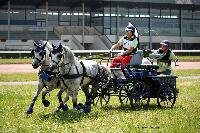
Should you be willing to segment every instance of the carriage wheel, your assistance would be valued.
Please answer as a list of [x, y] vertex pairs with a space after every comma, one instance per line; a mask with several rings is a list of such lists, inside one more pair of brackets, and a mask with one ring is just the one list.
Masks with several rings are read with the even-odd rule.
[[122, 105], [124, 104], [128, 104], [129, 100], [129, 90], [132, 90], [133, 86], [133, 84], [131, 83], [129, 83], [128, 86], [122, 86], [124, 87], [120, 89], [119, 94], [119, 100]]
[[106, 84], [102, 82], [100, 84], [99, 82], [99, 87], [97, 91], [97, 95], [96, 93], [97, 96], [94, 101], [95, 106], [96, 105], [100, 104], [100, 106], [107, 105], [110, 99], [110, 94]]
[[108, 104], [110, 99], [110, 94], [108, 90], [104, 89], [99, 89], [97, 93], [99, 93], [96, 95], [98, 95], [95, 99], [94, 104], [96, 105], [100, 104], [100, 106], [103, 106]]
[[132, 90], [130, 92], [130, 97], [129, 95], [131, 107], [134, 109], [138, 108], [139, 107], [140, 107], [144, 109], [148, 108], [150, 100], [150, 94], [149, 87], [150, 89], [149, 85], [144, 82], [140, 82], [134, 85]]
[[176, 99], [176, 91], [174, 87], [168, 84], [164, 83], [165, 84], [162, 84], [159, 88], [157, 95], [157, 103], [159, 107], [166, 108], [172, 108], [174, 106]]
[[127, 104], [129, 100], [129, 99], [127, 95], [127, 91], [123, 89], [120, 89], [119, 94], [119, 99], [121, 104]]

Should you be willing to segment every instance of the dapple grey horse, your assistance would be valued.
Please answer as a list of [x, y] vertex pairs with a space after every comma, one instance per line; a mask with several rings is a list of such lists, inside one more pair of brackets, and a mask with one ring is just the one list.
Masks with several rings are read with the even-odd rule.
[[[55, 70], [53, 73], [49, 68], [49, 57], [50, 51], [54, 50], [53, 49], [51, 45], [50, 45], [48, 41], [34, 41], [34, 48], [31, 52], [31, 53], [33, 57], [32, 66], [35, 70], [36, 69], [41, 65], [40, 70], [38, 74], [39, 76], [39, 81], [37, 91], [36, 90], [33, 100], [32, 98], [32, 102], [27, 110], [27, 113], [30, 114], [33, 112], [33, 108], [38, 96], [41, 92], [43, 88], [46, 88], [46, 90], [42, 92], [42, 102], [46, 108], [47, 107], [48, 107], [50, 103], [49, 101], [45, 99], [46, 94], [50, 92], [54, 89], [59, 87], [59, 80], [57, 76]], [[62, 110], [67, 110], [66, 106], [63, 106]]]
[[[80, 86], [85, 94], [86, 98], [86, 99], [84, 111], [86, 112], [90, 112], [91, 110], [91, 101], [96, 97], [92, 94], [95, 94], [98, 83], [101, 79], [101, 76], [105, 74], [103, 73], [106, 71], [104, 67], [100, 66], [96, 61], [90, 60], [86, 60], [80, 61], [75, 57], [73, 53], [67, 46], [62, 46], [61, 44], [57, 47], [53, 45], [53, 50], [51, 53], [51, 60], [50, 65], [52, 69], [59, 69], [61, 81], [61, 88], [58, 94], [58, 98], [60, 105], [58, 108], [58, 110], [63, 106], [63, 102], [61, 98], [63, 92], [67, 87], [67, 101], [69, 98], [69, 96], [72, 96], [73, 108], [77, 108], [77, 97], [79, 88]], [[92, 90], [89, 89], [89, 85], [92, 85]]]

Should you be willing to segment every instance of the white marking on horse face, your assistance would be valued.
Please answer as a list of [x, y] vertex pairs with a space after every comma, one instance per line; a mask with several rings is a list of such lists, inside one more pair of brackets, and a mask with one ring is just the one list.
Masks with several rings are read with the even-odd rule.
[[35, 68], [37, 68], [43, 60], [44, 54], [42, 54], [42, 51], [44, 50], [39, 51], [41, 52], [35, 52], [34, 50], [34, 57], [32, 62], [32, 66]]
[[53, 54], [51, 52], [51, 57], [50, 66], [54, 66], [54, 67], [62, 63], [63, 59], [62, 54], [61, 53], [57, 53]]

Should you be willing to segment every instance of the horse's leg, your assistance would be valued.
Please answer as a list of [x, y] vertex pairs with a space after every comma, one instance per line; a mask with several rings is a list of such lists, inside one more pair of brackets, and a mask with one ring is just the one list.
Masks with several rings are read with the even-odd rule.
[[69, 94], [67, 89], [66, 88], [64, 89], [66, 93], [65, 99], [64, 97], [63, 104], [64, 104], [62, 108], [63, 111], [67, 111], [68, 109], [67, 102], [69, 99]]
[[[78, 80], [75, 80], [74, 83], [74, 84], [73, 84], [69, 87], [73, 87], [69, 90], [73, 90], [72, 100], [73, 104], [73, 109], [77, 109], [77, 98], [79, 87], [79, 86], [78, 82], [75, 82]], [[76, 83], [77, 83], [76, 85], [75, 83]]]
[[45, 99], [47, 93], [51, 92], [53, 89], [53, 87], [49, 85], [47, 89], [46, 90], [42, 92], [42, 102], [45, 107], [47, 107], [51, 104], [50, 103], [47, 99], [46, 101], [46, 97]]
[[91, 93], [89, 91], [89, 85], [86, 85], [82, 87], [82, 90], [85, 94], [86, 100], [85, 104], [85, 108], [84, 111], [86, 112], [90, 112], [91, 110]]
[[59, 105], [55, 111], [56, 112], [60, 112], [58, 111], [62, 108], [63, 111], [67, 111], [68, 109], [67, 105], [63, 103], [62, 98], [62, 94], [64, 91], [63, 87], [62, 86], [57, 95], [59, 102], [60, 105]]
[[33, 97], [32, 102], [27, 110], [28, 111], [25, 113], [30, 114], [33, 112], [33, 108], [35, 103], [37, 99], [37, 98], [41, 92], [44, 86], [42, 82], [39, 80], [38, 88], [34, 95], [34, 99]]
[[65, 103], [69, 100], [69, 96], [70, 96], [69, 92], [66, 88], [65, 91], [66, 89], [66, 95], [63, 101], [63, 103]]

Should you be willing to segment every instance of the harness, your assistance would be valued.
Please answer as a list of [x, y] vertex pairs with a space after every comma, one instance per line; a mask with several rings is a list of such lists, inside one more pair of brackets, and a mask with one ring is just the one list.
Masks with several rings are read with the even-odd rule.
[[[98, 72], [96, 76], [95, 77], [89, 76], [88, 77], [86, 69], [82, 61], [80, 61], [80, 63], [83, 69], [83, 73], [81, 75], [79, 72], [77, 66], [75, 66], [77, 73], [78, 74], [69, 74], [71, 70], [71, 66], [69, 69], [68, 73], [60, 76], [63, 77], [62, 79], [63, 81], [63, 78], [66, 79], [73, 79], [77, 78], [82, 77], [80, 85], [82, 85], [85, 77], [87, 77], [94, 80], [97, 79], [98, 79], [98, 75], [100, 74], [100, 67], [98, 64]], [[63, 83], [65, 84], [64, 81]]]
[[[45, 88], [47, 89], [47, 86], [44, 81], [50, 82], [51, 81], [52, 77], [56, 77], [58, 73], [56, 72], [52, 72], [47, 70], [48, 68], [45, 70], [43, 70], [40, 68], [38, 75], [42, 80], [42, 82]], [[47, 65], [41, 65], [44, 66], [49, 66]], [[58, 81], [57, 86], [59, 83]]]

